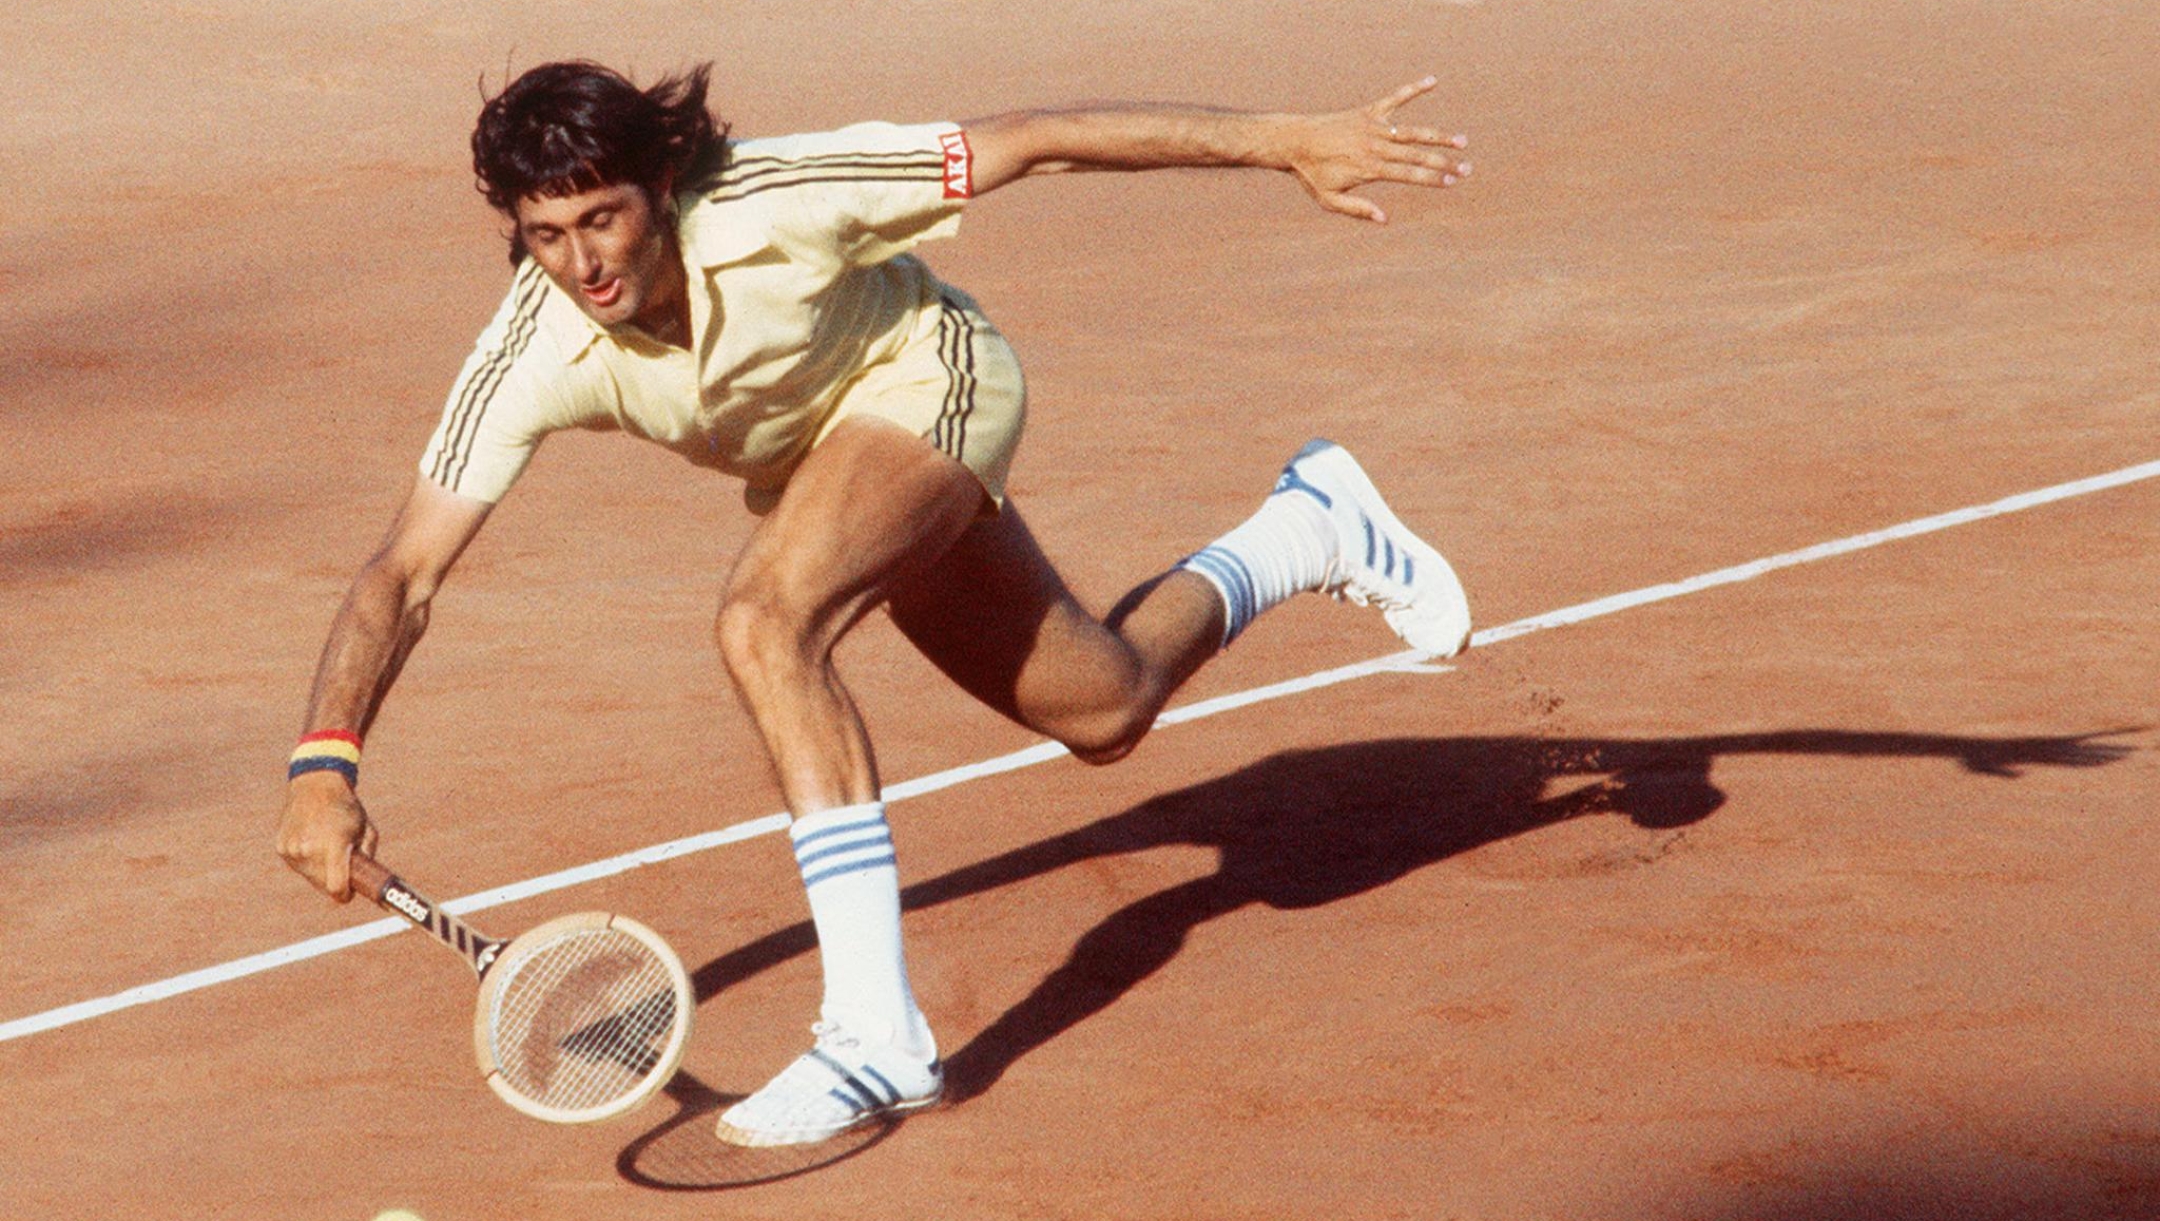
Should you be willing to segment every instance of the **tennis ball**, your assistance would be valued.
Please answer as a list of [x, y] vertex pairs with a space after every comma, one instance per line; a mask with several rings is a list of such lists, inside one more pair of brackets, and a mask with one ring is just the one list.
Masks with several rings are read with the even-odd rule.
[[376, 1214], [372, 1221], [424, 1221], [420, 1214], [404, 1208], [394, 1208], [384, 1210]]

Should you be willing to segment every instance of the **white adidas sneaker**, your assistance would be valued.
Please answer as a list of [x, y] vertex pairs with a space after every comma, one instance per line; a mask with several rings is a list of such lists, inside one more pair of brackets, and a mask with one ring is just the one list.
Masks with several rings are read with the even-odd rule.
[[942, 1062], [934, 1057], [925, 1062], [888, 1045], [869, 1045], [831, 1022], [813, 1025], [814, 1046], [756, 1092], [721, 1114], [716, 1135], [729, 1144], [758, 1147], [804, 1144], [831, 1139], [865, 1123], [930, 1107], [941, 1099], [943, 1090]]
[[1274, 493], [1303, 492], [1318, 502], [1335, 527], [1336, 553], [1320, 591], [1355, 604], [1377, 606], [1394, 632], [1413, 648], [1442, 658], [1456, 655], [1468, 646], [1472, 625], [1466, 592], [1447, 560], [1397, 520], [1357, 461], [1342, 447], [1325, 439], [1308, 442], [1285, 467]]

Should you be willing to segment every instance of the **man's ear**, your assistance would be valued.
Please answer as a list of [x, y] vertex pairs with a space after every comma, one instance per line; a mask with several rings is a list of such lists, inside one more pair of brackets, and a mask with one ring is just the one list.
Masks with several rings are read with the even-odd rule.
[[530, 254], [524, 238], [514, 203], [509, 209], [491, 209], [497, 217], [501, 234], [508, 245], [510, 262], [514, 267]]

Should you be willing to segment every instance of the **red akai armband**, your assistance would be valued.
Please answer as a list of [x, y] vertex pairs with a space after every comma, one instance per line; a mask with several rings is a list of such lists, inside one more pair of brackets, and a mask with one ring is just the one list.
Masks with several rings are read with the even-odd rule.
[[972, 154], [964, 130], [956, 130], [939, 136], [944, 157], [943, 172], [943, 198], [948, 199], [968, 199], [972, 197]]

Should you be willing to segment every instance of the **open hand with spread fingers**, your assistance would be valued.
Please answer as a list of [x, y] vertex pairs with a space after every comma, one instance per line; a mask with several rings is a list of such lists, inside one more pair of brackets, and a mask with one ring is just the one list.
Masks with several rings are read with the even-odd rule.
[[1437, 78], [1430, 76], [1406, 85], [1365, 106], [1335, 113], [1304, 116], [1285, 135], [1293, 143], [1287, 152], [1288, 168], [1324, 209], [1384, 224], [1388, 216], [1374, 201], [1354, 192], [1374, 182], [1389, 182], [1435, 188], [1453, 187], [1471, 172], [1471, 164], [1456, 155], [1467, 147], [1467, 137], [1399, 121], [1395, 112], [1438, 86]]

